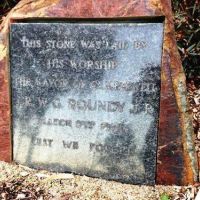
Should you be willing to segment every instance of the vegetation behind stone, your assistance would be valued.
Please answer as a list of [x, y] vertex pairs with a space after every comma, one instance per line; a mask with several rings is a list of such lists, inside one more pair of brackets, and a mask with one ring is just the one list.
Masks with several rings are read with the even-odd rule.
[[185, 70], [187, 78], [190, 79], [196, 78], [200, 76], [200, 0], [172, 0], [173, 6], [174, 17], [176, 36], [178, 47], [182, 60], [183, 66]]

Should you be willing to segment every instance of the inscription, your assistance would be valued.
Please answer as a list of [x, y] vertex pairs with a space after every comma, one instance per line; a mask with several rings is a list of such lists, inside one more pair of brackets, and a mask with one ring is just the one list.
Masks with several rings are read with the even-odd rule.
[[68, 66], [74, 69], [88, 69], [86, 70], [92, 69], [96, 69], [100, 70], [101, 69], [108, 70], [115, 69], [117, 66], [117, 62], [114, 60], [79, 60], [80, 61], [73, 60], [49, 59], [47, 61], [47, 69], [58, 68], [63, 68], [67, 66]]
[[35, 40], [26, 38], [26, 36], [23, 36], [21, 40], [22, 44], [24, 48], [40, 48], [41, 46], [41, 41], [39, 40]]
[[93, 121], [87, 121], [77, 120], [76, 123], [76, 128], [92, 129], [93, 129], [96, 123]]
[[153, 183], [155, 176], [157, 125], [159, 111], [160, 71], [162, 44], [162, 40], [160, 36], [163, 32], [163, 23], [138, 23], [126, 22], [112, 23], [108, 22], [94, 23], [62, 22], [58, 23], [54, 22], [30, 23], [11, 23], [10, 42], [10, 66], [12, 87], [12, 95], [14, 160], [20, 163], [34, 165], [40, 164], [49, 169], [61, 171], [69, 171], [89, 175], [135, 183]]
[[[46, 118], [42, 120], [42, 124], [49, 126], [67, 126], [73, 128], [73, 126], [79, 129], [93, 129], [98, 123], [95, 121], [91, 121], [77, 120], [73, 122], [73, 120], [69, 119], [61, 119], [55, 118], [51, 119], [51, 118], [46, 119]], [[103, 122], [101, 123], [100, 123], [98, 128], [102, 130], [102, 131], [106, 131], [115, 134], [124, 134], [129, 133], [130, 129], [128, 124], [122, 123], [115, 123]]]
[[52, 49], [56, 49], [54, 48], [61, 49], [74, 49], [76, 46], [76, 41], [70, 40], [61, 41], [59, 40], [47, 40], [46, 43], [46, 48], [49, 49], [49, 48]]
[[36, 99], [31, 99], [33, 98], [26, 96], [22, 96], [24, 97], [19, 98], [16, 103], [17, 106], [21, 108], [26, 107], [34, 107], [37, 102], [38, 107], [41, 108], [45, 107], [48, 103], [48, 98], [38, 97], [34, 98]]
[[133, 44], [134, 48], [139, 49], [143, 49], [147, 47], [147, 42], [145, 41], [137, 41], [139, 40], [133, 42]]
[[63, 141], [63, 147], [66, 149], [71, 149], [75, 150], [79, 149], [79, 143], [76, 141]]
[[80, 40], [80, 41], [68, 39], [69, 40], [47, 40], [45, 41], [30, 39], [25, 36], [23, 36], [21, 40], [23, 48], [40, 48], [42, 47], [46, 49], [59, 49], [57, 50], [64, 49], [71, 49], [78, 48], [80, 47], [84, 49], [97, 50], [102, 50], [100, 49], [107, 50], [125, 50], [129, 48], [130, 47], [137, 49], [143, 49], [147, 47], [148, 46], [146, 41], [139, 40], [129, 41], [116, 41], [110, 42], [109, 39], [99, 40]]
[[[115, 80], [110, 81], [106, 81], [103, 83], [99, 81], [92, 81], [88, 83], [88, 81], [81, 80], [72, 82], [71, 83], [69, 79], [63, 78], [57, 79], [56, 77], [46, 78], [36, 77], [36, 79], [34, 83], [37, 87], [44, 87], [48, 89], [50, 87], [54, 88], [58, 90], [61, 89], [61, 91], [64, 90], [73, 88], [80, 89], [88, 88], [92, 89], [111, 90], [121, 91], [125, 91], [129, 92], [130, 91], [134, 93], [139, 92], [154, 93], [158, 91], [158, 86], [156, 83], [150, 82], [144, 82], [140, 83], [128, 81], [113, 81]], [[20, 77], [15, 80], [16, 82], [16, 87], [21, 87], [19, 88], [28, 87], [33, 87], [33, 85], [31, 79], [24, 77]]]
[[88, 49], [94, 49], [92, 50], [99, 49], [105, 49], [118, 50], [122, 50], [127, 49], [129, 45], [127, 41], [116, 41], [112, 42], [112, 43], [107, 40], [106, 42], [106, 40], [98, 41], [82, 40], [80, 42], [82, 47]]
[[72, 127], [72, 121], [71, 120], [61, 119], [54, 118], [54, 119], [49, 118], [47, 119], [43, 119], [43, 124], [47, 125], [62, 126], [67, 126]]
[[154, 110], [154, 108], [149, 104], [133, 104], [131, 109], [128, 111], [132, 114], [135, 114], [140, 112], [143, 111], [147, 114], [153, 114]]
[[128, 125], [123, 123], [114, 123], [102, 122], [100, 126], [101, 130], [109, 131], [110, 132], [116, 134], [124, 134], [129, 133], [130, 129]]
[[73, 62], [71, 59], [70, 63], [72, 68], [79, 69], [77, 68], [86, 69], [107, 69], [105, 70], [111, 69], [115, 69], [117, 66], [117, 62], [115, 61], [104, 60], [96, 61], [89, 60], [87, 61], [81, 60], [78, 62], [77, 62], [73, 60]]
[[100, 153], [113, 153], [117, 155], [118, 154], [119, 154], [118, 156], [120, 157], [120, 154], [127, 154], [127, 155], [134, 152], [130, 152], [134, 150], [131, 149], [131, 151], [129, 148], [121, 146], [117, 146], [107, 145], [99, 143], [100, 144], [96, 143], [98, 144], [92, 143], [89, 144], [90, 148], [90, 152], [94, 152], [93, 151]]
[[125, 102], [113, 101], [100, 101], [102, 100], [95, 101], [91, 99], [86, 100], [82, 100], [68, 99], [68, 108], [72, 110], [85, 111], [97, 111], [114, 112], [123, 112], [125, 104]]
[[47, 147], [52, 147], [53, 139], [42, 138], [36, 137], [32, 137], [31, 141], [33, 145]]

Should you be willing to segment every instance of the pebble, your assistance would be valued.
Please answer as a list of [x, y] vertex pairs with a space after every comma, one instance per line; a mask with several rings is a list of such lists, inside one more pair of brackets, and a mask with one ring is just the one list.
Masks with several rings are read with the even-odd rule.
[[193, 108], [193, 112], [195, 113], [198, 112], [197, 108]]
[[200, 97], [198, 96], [199, 97], [194, 97], [194, 100], [196, 105], [200, 105]]
[[39, 173], [38, 173], [34, 175], [36, 176], [36, 177], [40, 179], [43, 179], [48, 177], [50, 176], [45, 174]]
[[25, 171], [21, 172], [20, 171], [20, 175], [23, 177], [25, 177], [29, 175], [29, 173]]
[[197, 139], [200, 140], [200, 130], [199, 128], [197, 135]]
[[26, 197], [26, 195], [22, 193], [20, 194], [18, 194], [16, 199], [25, 199]]
[[73, 174], [69, 174], [65, 173], [67, 174], [63, 173], [60, 173], [53, 175], [48, 178], [56, 180], [57, 179], [73, 179], [74, 177], [74, 175]]
[[197, 196], [196, 194], [195, 200], [200, 200], [200, 191], [198, 191]]
[[6, 199], [6, 193], [2, 193], [1, 196], [3, 199]]

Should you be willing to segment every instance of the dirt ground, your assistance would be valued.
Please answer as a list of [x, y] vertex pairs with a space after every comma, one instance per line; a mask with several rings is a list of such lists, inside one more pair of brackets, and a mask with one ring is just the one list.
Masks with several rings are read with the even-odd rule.
[[9, 199], [36, 199], [41, 200], [45, 199], [72, 200], [99, 200], [103, 199], [108, 200], [155, 200], [159, 199], [166, 200], [172, 199], [173, 200], [178, 200], [185, 199], [190, 196], [190, 199], [194, 199], [194, 197], [197, 192], [194, 188], [190, 186], [186, 187], [170, 186], [139, 186], [124, 184], [118, 182], [102, 180], [103, 179], [92, 178], [84, 176], [80, 176], [71, 174], [51, 173], [52, 172], [34, 170], [24, 166], [13, 164], [15, 163], [9, 164], [4, 162], [0, 162], [0, 199], [4, 200]]

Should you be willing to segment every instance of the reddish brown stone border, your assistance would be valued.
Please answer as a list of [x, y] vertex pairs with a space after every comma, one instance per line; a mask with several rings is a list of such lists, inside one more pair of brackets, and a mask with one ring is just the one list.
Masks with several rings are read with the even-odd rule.
[[9, 25], [12, 19], [50, 18], [105, 18], [128, 17], [148, 17], [165, 16], [164, 46], [163, 49], [161, 92], [160, 114], [160, 118], [158, 140], [158, 147], [156, 184], [175, 184], [180, 185], [191, 184], [197, 181], [197, 167], [196, 156], [194, 152], [193, 141], [193, 131], [190, 117], [188, 111], [186, 93], [185, 77], [177, 49], [174, 35], [173, 22], [170, 0], [83, 0], [49, 0], [48, 3], [42, 0], [22, 0], [8, 15], [3, 21], [0, 27], [0, 160], [4, 160], [8, 162], [12, 160], [11, 129], [11, 114], [9, 88], [9, 76], [8, 53], [8, 41]]

